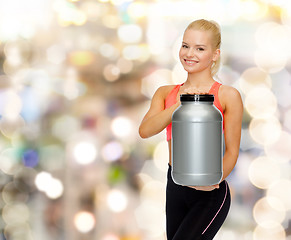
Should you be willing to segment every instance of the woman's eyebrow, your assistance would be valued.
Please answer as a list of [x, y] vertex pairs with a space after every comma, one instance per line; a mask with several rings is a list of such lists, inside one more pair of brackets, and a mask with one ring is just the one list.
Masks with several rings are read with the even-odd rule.
[[[206, 45], [202, 44], [197, 44], [194, 46], [201, 46], [206, 47]], [[182, 44], [183, 44], [190, 45], [186, 43], [187, 42], [182, 42]]]

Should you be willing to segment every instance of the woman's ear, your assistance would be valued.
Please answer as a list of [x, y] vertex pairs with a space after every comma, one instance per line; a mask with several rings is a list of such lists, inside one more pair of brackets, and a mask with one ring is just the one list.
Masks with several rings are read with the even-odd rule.
[[214, 52], [213, 57], [214, 58], [211, 60], [216, 61], [219, 59], [220, 53], [220, 49], [216, 49]]

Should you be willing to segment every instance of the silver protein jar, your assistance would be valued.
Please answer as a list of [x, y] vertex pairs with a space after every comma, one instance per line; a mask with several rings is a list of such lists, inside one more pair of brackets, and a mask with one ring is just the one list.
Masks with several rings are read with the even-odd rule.
[[172, 116], [172, 144], [171, 148], [172, 166], [172, 175], [174, 182], [180, 185], [191, 186], [209, 186], [219, 183], [223, 175], [223, 168], [222, 164], [223, 154], [223, 118], [221, 113], [214, 105], [214, 95], [206, 94], [182, 94], [180, 97], [181, 104], [174, 112]]

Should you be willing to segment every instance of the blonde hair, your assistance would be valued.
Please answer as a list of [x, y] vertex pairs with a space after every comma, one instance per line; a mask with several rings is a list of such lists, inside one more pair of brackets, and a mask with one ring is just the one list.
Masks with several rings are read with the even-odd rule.
[[[213, 37], [212, 40], [212, 46], [216, 51], [216, 49], [220, 49], [221, 43], [221, 33], [219, 24], [212, 20], [199, 19], [194, 21], [189, 24], [185, 31], [190, 30], [188, 29], [196, 30], [209, 31], [211, 32]], [[211, 75], [214, 76], [216, 75], [219, 69], [220, 65], [221, 58], [219, 56], [218, 60], [214, 62], [211, 68]]]

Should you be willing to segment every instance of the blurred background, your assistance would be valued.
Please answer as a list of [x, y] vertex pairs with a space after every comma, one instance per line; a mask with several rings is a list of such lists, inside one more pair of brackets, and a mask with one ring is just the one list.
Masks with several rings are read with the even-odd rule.
[[228, 178], [232, 196], [232, 204], [228, 218], [214, 240], [276, 240], [291, 239], [291, 59], [291, 2], [286, 0], [148, 0], [0, 0], [0, 206], [0, 240], [165, 240], [165, 189], [168, 154], [165, 132], [143, 141], [138, 135], [138, 125], [149, 107], [151, 97], [158, 87], [167, 84], [177, 84], [186, 81], [186, 74], [178, 60], [178, 54], [184, 30], [191, 21], [201, 18], [212, 19], [221, 24], [222, 36], [222, 65], [216, 80], [239, 89], [241, 93], [245, 109], [244, 114], [240, 154], [236, 167]]

